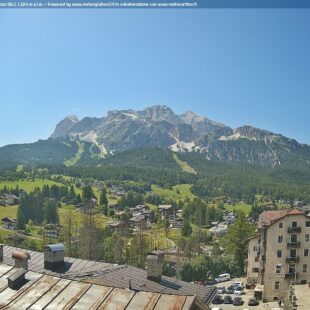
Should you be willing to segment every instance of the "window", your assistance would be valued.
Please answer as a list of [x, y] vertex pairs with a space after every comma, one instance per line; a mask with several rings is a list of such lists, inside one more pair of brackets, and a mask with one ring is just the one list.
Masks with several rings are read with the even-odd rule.
[[310, 227], [310, 221], [306, 221], [306, 225], [304, 226], [309, 227]]
[[279, 222], [279, 228], [283, 228], [283, 222]]
[[309, 234], [305, 234], [305, 241], [308, 242], [309, 242]]
[[257, 252], [255, 251], [257, 251], [257, 246], [253, 246], [253, 251]]
[[292, 227], [297, 227], [297, 222], [293, 221], [295, 222], [292, 222]]
[[277, 264], [276, 267], [276, 273], [281, 273], [281, 264]]
[[277, 253], [277, 258], [281, 258], [282, 256], [282, 250], [278, 250]]
[[254, 273], [258, 273], [259, 272], [259, 268], [252, 268], [252, 272]]
[[283, 236], [281, 235], [282, 236], [278, 236], [278, 243], [282, 243], [283, 241]]
[[297, 241], [297, 234], [292, 234], [291, 237], [291, 242], [296, 243]]
[[307, 256], [309, 256], [309, 249], [304, 249], [304, 254], [305, 258]]
[[276, 281], [274, 285], [274, 289], [277, 290], [281, 289], [280, 288], [280, 282]]
[[290, 252], [290, 257], [296, 257], [297, 256], [297, 252], [296, 249], [291, 249]]
[[303, 264], [303, 272], [307, 272], [307, 264]]

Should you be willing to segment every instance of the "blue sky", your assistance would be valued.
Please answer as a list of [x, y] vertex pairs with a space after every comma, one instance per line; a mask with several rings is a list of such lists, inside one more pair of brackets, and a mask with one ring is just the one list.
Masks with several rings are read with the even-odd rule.
[[190, 110], [233, 127], [248, 124], [280, 133], [304, 143], [310, 143], [310, 10], [263, 9], [251, 10], [244, 9], [156, 10], [0, 10], [0, 104], [1, 110], [0, 133], [0, 145], [35, 141], [47, 138], [52, 132], [57, 122], [70, 113], [79, 116], [104, 116], [109, 109], [139, 109], [156, 104], [166, 104], [179, 114]]

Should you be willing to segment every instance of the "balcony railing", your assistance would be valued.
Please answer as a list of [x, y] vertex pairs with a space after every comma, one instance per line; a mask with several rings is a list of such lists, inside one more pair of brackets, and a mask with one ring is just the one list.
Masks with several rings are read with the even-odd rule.
[[298, 227], [288, 227], [288, 233], [301, 233], [301, 227], [300, 226]]
[[289, 241], [288, 243], [287, 241], [287, 246], [290, 248], [300, 248], [300, 242], [293, 242]]
[[285, 279], [294, 279], [298, 277], [298, 273], [296, 272], [288, 272], [286, 273], [285, 274]]
[[299, 257], [298, 256], [292, 257], [288, 256], [287, 258], [286, 256], [286, 262], [298, 262], [299, 261]]

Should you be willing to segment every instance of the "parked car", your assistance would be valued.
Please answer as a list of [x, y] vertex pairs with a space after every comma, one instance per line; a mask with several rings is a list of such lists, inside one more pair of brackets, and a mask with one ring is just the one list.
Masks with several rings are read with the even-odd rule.
[[210, 310], [222, 310], [222, 308], [220, 307], [214, 307]]
[[224, 294], [226, 291], [225, 287], [217, 287], [217, 293], [220, 294]]
[[251, 306], [255, 306], [259, 305], [259, 302], [255, 299], [257, 298], [251, 297], [248, 302], [248, 305]]
[[234, 294], [235, 289], [234, 288], [233, 286], [228, 286], [226, 289], [226, 294]]
[[214, 279], [217, 283], [226, 281], [230, 280], [230, 274], [228, 273], [223, 273], [225, 274], [221, 274], [219, 275]]
[[224, 304], [232, 304], [233, 302], [233, 300], [231, 296], [230, 295], [226, 295], [224, 298]]
[[217, 295], [213, 298], [212, 303], [215, 304], [222, 304], [223, 303], [223, 299], [221, 295]]
[[243, 288], [244, 286], [245, 285], [241, 282], [233, 282], [232, 285], [234, 288], [241, 287]]
[[244, 291], [243, 287], [236, 287], [234, 291], [235, 296], [236, 295], [240, 295], [244, 294]]
[[240, 297], [235, 297], [233, 301], [233, 305], [236, 306], [244, 305], [243, 304], [244, 302], [242, 298]]

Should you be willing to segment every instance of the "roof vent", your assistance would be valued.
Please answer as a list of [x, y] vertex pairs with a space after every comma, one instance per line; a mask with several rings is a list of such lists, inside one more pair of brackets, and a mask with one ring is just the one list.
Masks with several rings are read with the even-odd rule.
[[15, 266], [21, 268], [28, 270], [28, 261], [30, 258], [30, 254], [27, 252], [17, 251], [13, 251], [12, 254], [12, 258], [15, 259]]
[[44, 246], [44, 268], [50, 270], [56, 270], [60, 267], [64, 265], [64, 254], [65, 246], [62, 244], [51, 244], [53, 245], [48, 245]]
[[25, 276], [26, 272], [27, 272], [24, 268], [20, 269], [14, 273], [9, 277], [8, 278], [8, 287], [14, 290], [17, 290], [23, 286], [26, 281]]

